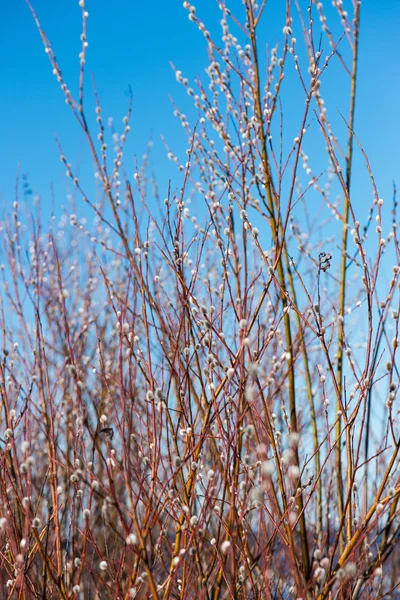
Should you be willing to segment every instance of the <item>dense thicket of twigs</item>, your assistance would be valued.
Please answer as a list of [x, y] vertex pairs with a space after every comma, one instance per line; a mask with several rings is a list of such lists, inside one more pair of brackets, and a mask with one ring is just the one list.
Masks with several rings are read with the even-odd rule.
[[[383, 204], [354, 126], [360, 9], [360, 2], [335, 1], [326, 14], [322, 3], [288, 3], [280, 40], [259, 41], [268, 29], [268, 6], [245, 0], [240, 15], [220, 3], [222, 39], [212, 39], [193, 6], [184, 1], [189, 18], [203, 35], [210, 59], [205, 74], [191, 84], [178, 69], [175, 75], [194, 103], [193, 120], [174, 107], [187, 136], [187, 153], [180, 157], [169, 147], [171, 189], [159, 194], [149, 176], [147, 157], [133, 176], [123, 152], [130, 129], [131, 106], [120, 128], [103, 120], [99, 94], [90, 108], [90, 83], [83, 101], [88, 15], [82, 0], [82, 30], [78, 94], [72, 96], [55, 57], [57, 42], [52, 45], [31, 8], [57, 82], [86, 137], [95, 167], [100, 203], [81, 185], [59, 141], [61, 160], [78, 199], [76, 212], [51, 219], [27, 208], [18, 183], [14, 208], [2, 223], [0, 521], [0, 597], [28, 599], [39, 598], [179, 598], [183, 599], [364, 598], [397, 597], [399, 550], [399, 437], [397, 348], [399, 303], [399, 254], [395, 197]], [[341, 99], [340, 135], [336, 133], [323, 92], [332, 64], [346, 77], [348, 96]], [[371, 206], [353, 201], [352, 175], [353, 151], [361, 155], [372, 192]], [[285, 110], [293, 115], [288, 129], [282, 126]], [[293, 79], [286, 90], [284, 74]], [[95, 107], [96, 121], [89, 129]]]

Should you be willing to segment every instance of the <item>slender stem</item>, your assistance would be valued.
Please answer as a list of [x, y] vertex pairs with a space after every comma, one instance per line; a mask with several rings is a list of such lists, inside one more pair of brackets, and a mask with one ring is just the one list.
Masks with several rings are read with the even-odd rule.
[[[348, 139], [346, 161], [346, 183], [347, 193], [344, 198], [344, 205], [342, 235], [339, 301], [339, 313], [344, 319], [346, 291], [348, 229], [350, 210], [350, 194], [352, 170], [353, 146], [353, 134], [355, 115], [357, 70], [358, 66], [359, 33], [360, 11], [360, 3], [356, 2], [354, 21], [354, 40], [350, 100]], [[339, 521], [343, 517], [344, 495], [341, 445], [339, 441], [336, 447], [337, 504]], [[343, 384], [343, 356], [344, 334], [344, 323], [341, 319], [338, 325], [337, 375], [337, 379], [340, 397], [342, 397], [344, 391]], [[346, 527], [346, 533], [347, 541], [351, 538], [352, 529], [351, 510], [351, 503], [349, 503]], [[342, 428], [341, 420], [337, 419], [336, 436], [340, 441]], [[348, 460], [347, 469], [347, 477], [349, 483], [352, 478], [352, 462]], [[343, 552], [343, 540], [341, 538], [340, 547]], [[337, 411], [341, 410], [338, 400], [337, 405]], [[347, 447], [348, 459], [351, 448]]]
[[[256, 35], [252, 9], [247, 9], [250, 26], [250, 36], [254, 62], [255, 84], [255, 91], [254, 96], [255, 108], [259, 124], [259, 132], [268, 206], [271, 219], [271, 230], [276, 250], [280, 247], [279, 231], [281, 222], [280, 214], [276, 217], [276, 210], [280, 211], [278, 203], [274, 201], [272, 186], [272, 180], [267, 151], [267, 142], [264, 127], [264, 120], [261, 102], [261, 88]], [[286, 342], [286, 346], [290, 353], [290, 358], [288, 364], [288, 378], [290, 422], [292, 432], [298, 433], [295, 386], [294, 365], [293, 357], [291, 325], [289, 311], [284, 311], [284, 326]], [[307, 535], [302, 496], [300, 493], [297, 502], [300, 514], [299, 524], [302, 550], [303, 572], [306, 581], [310, 577], [310, 566]], [[286, 284], [282, 258], [280, 254], [277, 266], [278, 278], [282, 289], [286, 291]], [[287, 296], [282, 292], [281, 297], [283, 308], [287, 307]], [[299, 457], [296, 449], [296, 456], [297, 464]], [[299, 480], [297, 485], [301, 485]]]

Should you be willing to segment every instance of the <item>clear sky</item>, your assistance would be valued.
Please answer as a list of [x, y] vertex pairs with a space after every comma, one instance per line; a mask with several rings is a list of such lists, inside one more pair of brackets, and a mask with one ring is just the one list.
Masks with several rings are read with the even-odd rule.
[[[113, 116], [119, 125], [126, 110], [128, 85], [132, 86], [134, 99], [131, 144], [133, 173], [133, 154], [142, 155], [151, 134], [154, 140], [154, 167], [163, 181], [180, 177], [177, 172], [165, 158], [166, 152], [159, 138], [162, 133], [176, 150], [184, 149], [181, 127], [173, 116], [169, 96], [176, 98], [184, 110], [190, 101], [177, 83], [170, 65], [170, 60], [190, 78], [203, 73], [207, 63], [204, 40], [194, 24], [189, 21], [180, 1], [166, 0], [87, 0], [89, 41], [87, 71], [94, 72], [105, 116]], [[82, 133], [65, 103], [27, 5], [22, 0], [0, 3], [0, 80], [1, 158], [0, 203], [10, 205], [14, 197], [14, 185], [18, 164], [22, 173], [27, 173], [33, 193], [42, 195], [45, 204], [50, 201], [50, 184], [54, 185], [57, 204], [62, 204], [69, 189], [54, 138], [56, 131], [72, 164], [87, 160]], [[356, 130], [369, 156], [379, 187], [380, 195], [390, 198], [393, 179], [399, 183], [400, 152], [399, 148], [400, 132], [399, 106], [400, 80], [399, 75], [400, 53], [399, 48], [400, 0], [367, 0], [362, 4], [360, 62]], [[31, 0], [52, 45], [71, 90], [76, 90], [79, 66], [81, 15], [77, 0]], [[273, 45], [281, 33], [285, 0], [269, 0], [264, 20], [265, 38]], [[199, 13], [211, 31], [219, 31], [218, 22], [221, 14], [215, 0], [201, 0], [197, 6]], [[327, 77], [340, 105], [341, 82]], [[88, 106], [93, 110], [89, 75], [87, 81]], [[241, 11], [241, 1], [232, 0], [230, 6]], [[343, 0], [350, 13], [352, 9], [350, 0]], [[347, 100], [339, 107], [347, 114]], [[327, 10], [332, 11], [331, 4], [327, 2]], [[335, 99], [329, 110], [335, 110]], [[372, 196], [368, 193], [368, 205]]]
[[[140, 159], [151, 135], [154, 141], [152, 166], [161, 184], [160, 195], [165, 197], [169, 178], [173, 189], [180, 186], [181, 175], [166, 157], [167, 153], [159, 136], [164, 135], [173, 149], [182, 156], [186, 148], [184, 132], [173, 113], [170, 97], [174, 98], [181, 109], [190, 114], [191, 100], [176, 81], [170, 61], [192, 80], [208, 66], [204, 38], [189, 20], [180, 0], [87, 0], [89, 45], [87, 59], [86, 95], [88, 115], [94, 120], [95, 115], [90, 76], [94, 72], [104, 115], [113, 117], [121, 129], [128, 102], [127, 90], [131, 85], [134, 100], [131, 138], [125, 156], [128, 174], [133, 175], [135, 153]], [[60, 162], [55, 137], [56, 133], [68, 158], [74, 166], [80, 164], [80, 180], [87, 178], [93, 190], [93, 169], [83, 134], [65, 102], [25, 0], [3, 0], [0, 4], [0, 158], [0, 215], [4, 207], [11, 213], [17, 169], [26, 174], [33, 194], [40, 194], [45, 212], [50, 213], [53, 187], [56, 211], [59, 215], [71, 185]], [[364, 0], [361, 10], [360, 56], [355, 130], [369, 157], [380, 195], [386, 200], [385, 207], [389, 216], [393, 180], [400, 186], [400, 43], [400, 0]], [[69, 87], [75, 93], [78, 83], [81, 22], [81, 11], [76, 0], [32, 0], [32, 4], [51, 43]], [[334, 63], [323, 84], [327, 99], [330, 118], [346, 133], [336, 109], [348, 116], [348, 82]], [[361, 223], [365, 223], [372, 196], [363, 161], [356, 152], [352, 196]], [[304, 109], [304, 97], [298, 107], [295, 99], [298, 82], [290, 73], [283, 86], [283, 103], [286, 133], [291, 141], [298, 132], [296, 112]], [[285, 10], [285, 0], [268, 0], [261, 35], [273, 46], [279, 38], [281, 44]], [[198, 12], [211, 32], [220, 33], [218, 22], [221, 17], [216, 0], [198, 0]], [[241, 0], [228, 0], [228, 5], [240, 15], [242, 8]], [[318, 151], [307, 141], [307, 152], [312, 160], [318, 161]], [[79, 216], [89, 213], [81, 201], [77, 211]], [[325, 3], [328, 15], [335, 15], [330, 1]], [[332, 17], [331, 26], [339, 32], [337, 18]], [[295, 33], [300, 45], [301, 31], [297, 22]], [[344, 0], [345, 7], [352, 13], [351, 0]], [[309, 0], [297, 0], [303, 8], [309, 5]], [[330, 52], [325, 40], [324, 55]]]

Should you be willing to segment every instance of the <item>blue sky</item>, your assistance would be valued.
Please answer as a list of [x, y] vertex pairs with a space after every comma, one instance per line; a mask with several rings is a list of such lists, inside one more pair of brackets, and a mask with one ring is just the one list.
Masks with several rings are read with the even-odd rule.
[[[165, 197], [169, 178], [173, 189], [179, 186], [182, 176], [168, 160], [160, 136], [164, 135], [173, 149], [183, 155], [186, 145], [182, 128], [173, 115], [170, 96], [174, 97], [181, 109], [190, 114], [191, 101], [177, 83], [170, 65], [171, 60], [190, 80], [202, 73], [208, 64], [204, 40], [194, 24], [190, 22], [180, 0], [87, 0], [89, 41], [86, 85], [87, 111], [92, 120], [95, 115], [89, 73], [94, 72], [105, 118], [111, 115], [121, 129], [128, 102], [127, 90], [131, 85], [134, 99], [131, 139], [125, 159], [127, 171], [133, 176], [135, 154], [140, 159], [151, 135], [154, 141], [153, 167], [161, 183], [160, 196]], [[60, 214], [71, 185], [60, 162], [55, 137], [56, 133], [68, 158], [93, 185], [92, 166], [83, 134], [66, 104], [55, 78], [30, 12], [24, 0], [0, 3], [0, 105], [1, 125], [0, 148], [1, 163], [0, 194], [0, 214], [4, 208], [11, 213], [17, 169], [26, 174], [33, 193], [41, 195], [44, 212], [50, 214], [53, 188], [56, 211]], [[400, 46], [398, 42], [400, 27], [400, 0], [365, 0], [362, 7], [361, 22], [360, 59], [355, 130], [369, 157], [380, 195], [386, 200], [385, 209], [389, 218], [393, 179], [400, 188], [400, 120], [399, 115], [400, 79]], [[52, 45], [69, 86], [76, 91], [79, 70], [81, 12], [77, 0], [31, 0]], [[348, 116], [348, 82], [334, 63], [323, 84], [330, 116], [343, 134], [344, 126], [335, 109]], [[352, 193], [360, 221], [364, 223], [372, 198], [371, 189], [360, 154], [356, 152]], [[272, 45], [283, 36], [285, 0], [268, 0], [261, 36]], [[287, 137], [291, 142], [298, 131], [297, 106], [295, 99], [298, 83], [290, 73], [282, 89]], [[218, 21], [221, 15], [215, 0], [201, 0], [198, 5], [198, 13], [211, 31], [219, 33]], [[318, 161], [318, 153], [308, 141], [307, 152], [312, 160]], [[241, 0], [231, 0], [229, 5], [240, 14]], [[81, 201], [77, 211], [79, 215], [89, 214]], [[331, 3], [326, 1], [327, 13], [333, 15]], [[351, 0], [343, 0], [350, 14]], [[308, 7], [309, 0], [299, 0], [300, 5]], [[300, 44], [301, 31], [295, 32]], [[329, 52], [325, 41], [324, 54]]]
[[[176, 150], [185, 149], [182, 128], [173, 116], [169, 96], [173, 96], [184, 110], [191, 103], [176, 81], [170, 65], [170, 60], [190, 78], [203, 73], [207, 63], [204, 40], [194, 24], [189, 21], [180, 1], [155, 0], [151, 2], [87, 0], [89, 41], [87, 71], [95, 74], [105, 117], [112, 115], [119, 126], [126, 109], [128, 85], [132, 86], [134, 99], [131, 146], [133, 174], [133, 155], [142, 156], [150, 135], [154, 138], [154, 169], [165, 183], [170, 177], [179, 186], [179, 174], [165, 158], [166, 152], [159, 138], [162, 133]], [[65, 103], [51, 68], [29, 10], [24, 0], [0, 3], [0, 43], [1, 47], [0, 76], [2, 92], [0, 97], [1, 119], [1, 159], [0, 204], [9, 206], [14, 198], [14, 186], [18, 163], [22, 172], [27, 174], [33, 193], [42, 195], [45, 206], [50, 206], [50, 186], [54, 185], [56, 204], [61, 205], [69, 188], [54, 139], [56, 132], [68, 157], [74, 165], [81, 160], [81, 170], [91, 170], [82, 133]], [[381, 195], [390, 199], [393, 179], [399, 180], [400, 151], [399, 146], [400, 122], [398, 111], [400, 89], [398, 32], [400, 28], [400, 6], [398, 0], [368, 0], [362, 5], [360, 60], [356, 131], [369, 156]], [[76, 0], [33, 0], [33, 5], [54, 49], [68, 84], [74, 91], [78, 79], [81, 23], [80, 9]], [[272, 45], [281, 34], [285, 2], [281, 0], [270, 0], [267, 4], [263, 34]], [[221, 14], [214, 0], [203, 0], [198, 5], [198, 12], [210, 30], [218, 32], [218, 22]], [[328, 95], [332, 96], [331, 113], [338, 107], [347, 116], [346, 94], [342, 94], [342, 81], [328, 75]], [[90, 79], [87, 75], [87, 107], [90, 115], [93, 111]], [[232, 0], [230, 7], [240, 12], [241, 1]], [[331, 3], [326, 3], [327, 11], [332, 11]], [[352, 4], [345, 0], [350, 14]], [[367, 204], [372, 197], [368, 190]]]

